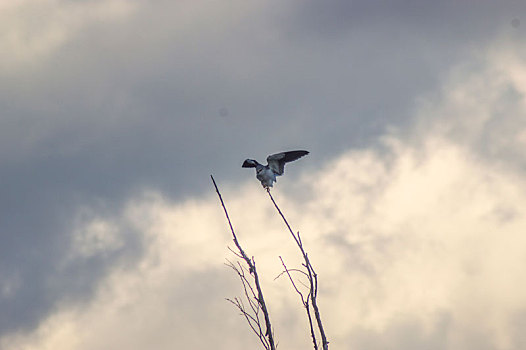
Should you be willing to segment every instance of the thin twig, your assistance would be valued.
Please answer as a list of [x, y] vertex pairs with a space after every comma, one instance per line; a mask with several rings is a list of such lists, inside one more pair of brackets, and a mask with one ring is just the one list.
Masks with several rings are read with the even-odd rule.
[[233, 300], [227, 298], [226, 300], [230, 302], [238, 308], [241, 314], [246, 320], [253, 332], [257, 335], [265, 349], [269, 349], [268, 341], [262, 331], [260, 325], [261, 323], [258, 318], [251, 315], [246, 311], [242, 302], [242, 301], [237, 298]]
[[[297, 272], [302, 274], [308, 277], [308, 274], [305, 272], [299, 269], [288, 269], [287, 271], [283, 271], [279, 274], [273, 279], [276, 280], [280, 278], [280, 277], [288, 272]], [[302, 286], [303, 284], [306, 288], [306, 285], [302, 283]]]

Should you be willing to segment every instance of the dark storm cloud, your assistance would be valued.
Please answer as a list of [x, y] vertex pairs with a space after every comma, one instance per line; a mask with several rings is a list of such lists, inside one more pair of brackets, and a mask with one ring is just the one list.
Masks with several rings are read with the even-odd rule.
[[[122, 247], [105, 255], [71, 261], [65, 266], [61, 266], [71, 247], [72, 233], [71, 224], [75, 209], [80, 205], [93, 205], [94, 197], [86, 188], [78, 189], [71, 177], [75, 178], [75, 170], [70, 169], [72, 165], [47, 160], [37, 168], [33, 168], [37, 163], [26, 169], [22, 166], [12, 166], [9, 170], [15, 174], [11, 174], [2, 167], [0, 188], [1, 204], [0, 225], [2, 240], [0, 247], [0, 289], [8, 289], [0, 297], [0, 308], [2, 312], [0, 319], [0, 334], [24, 327], [33, 327], [39, 319], [47, 313], [57, 300], [74, 296], [81, 299], [90, 297], [94, 287], [94, 282], [104, 275], [105, 270], [117, 262], [125, 263], [141, 253], [144, 243], [138, 233], [123, 227], [118, 227], [124, 242]], [[98, 211], [109, 214], [116, 209], [105, 206]], [[82, 192], [87, 193], [81, 201]], [[14, 280], [16, 285], [10, 287]]]
[[428, 35], [430, 39], [452, 43], [456, 40], [467, 40], [464, 44], [474, 43], [482, 38], [493, 35], [495, 30], [521, 20], [516, 17], [525, 9], [525, 5], [516, 1], [506, 1], [496, 2], [491, 0], [473, 1], [456, 1], [452, 0], [437, 2], [423, 2], [411, 0], [391, 1], [358, 1], [330, 0], [326, 2], [306, 1], [300, 2], [294, 12], [296, 21], [290, 22], [304, 33], [310, 30], [326, 37], [342, 35], [367, 26], [369, 31], [375, 28], [391, 30], [390, 34], [395, 38], [403, 30], [410, 29], [417, 30], [422, 35]]
[[84, 205], [106, 213], [117, 211], [128, 196], [144, 188], [157, 188], [176, 199], [209, 190], [208, 174], [235, 181], [243, 177], [239, 162], [246, 157], [264, 158], [268, 153], [301, 146], [312, 151], [311, 165], [333, 153], [353, 146], [367, 144], [390, 126], [408, 124], [414, 96], [433, 88], [443, 72], [465, 52], [465, 47], [481, 45], [511, 19], [504, 4], [471, 2], [438, 4], [410, 2], [391, 3], [332, 1], [320, 3], [314, 1], [297, 4], [282, 11], [269, 7], [232, 9], [231, 13], [217, 8], [188, 15], [192, 20], [185, 20], [184, 8], [171, 2], [144, 4], [131, 18], [113, 23], [96, 20], [39, 63], [5, 75], [0, 85], [2, 110], [0, 138], [0, 235], [0, 283], [14, 275], [21, 281], [15, 295], [0, 296], [0, 333], [35, 325], [61, 298], [87, 297], [99, 277], [115, 262], [141, 254], [139, 237], [121, 228], [127, 244], [108, 256], [73, 263], [63, 271], [57, 267], [69, 250], [72, 221], [78, 207]]

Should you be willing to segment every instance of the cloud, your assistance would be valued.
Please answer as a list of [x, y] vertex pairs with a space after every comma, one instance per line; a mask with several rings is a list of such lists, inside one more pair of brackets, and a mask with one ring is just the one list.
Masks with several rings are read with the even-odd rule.
[[130, 15], [134, 8], [133, 2], [124, 0], [74, 2], [66, 2], [58, 0], [51, 0], [41, 1], [37, 4], [26, 0], [2, 2], [0, 19], [1, 29], [0, 43], [3, 48], [0, 58], [0, 72], [4, 73], [15, 70], [31, 68], [41, 63], [42, 59], [53, 53], [75, 38], [76, 34], [84, 27], [99, 21], [114, 21]]
[[[521, 52], [508, 47], [504, 54], [490, 48], [482, 62], [453, 71], [440, 94], [424, 96], [415, 109], [417, 124], [409, 131], [395, 131], [382, 137], [377, 147], [349, 150], [298, 178], [299, 162], [281, 180], [273, 193], [295, 229], [299, 229], [320, 277], [320, 305], [328, 334], [333, 347], [360, 349], [419, 349], [520, 349], [525, 340], [517, 325], [526, 323], [526, 285], [522, 278], [526, 252], [526, 220], [521, 214], [526, 198], [526, 185], [521, 167], [524, 129], [523, 123], [525, 86], [522, 80]], [[62, 302], [32, 331], [7, 334], [0, 341], [4, 349], [74, 349], [117, 348], [140, 349], [154, 345], [158, 349], [181, 347], [198, 349], [221, 348], [243, 349], [257, 344], [241, 318], [223, 298], [241, 294], [236, 278], [222, 264], [230, 239], [223, 214], [211, 187], [208, 195], [176, 202], [154, 190], [130, 198], [123, 209], [108, 216], [80, 215], [76, 237], [68, 248], [78, 260], [118, 249], [127, 233], [118, 226], [140, 234], [144, 249], [138, 260], [114, 263], [97, 285], [93, 297], [81, 302]], [[281, 271], [277, 256], [282, 254], [290, 265], [299, 264], [298, 254], [273, 208], [251, 173], [249, 182], [235, 185], [219, 182], [240, 240], [259, 265], [280, 344], [293, 350], [309, 346], [307, 328], [296, 296], [285, 280], [272, 280]], [[304, 158], [304, 168], [313, 160]]]
[[[291, 168], [279, 183], [280, 200], [304, 234], [313, 237], [319, 258], [330, 251], [335, 262], [323, 264], [324, 274], [333, 277], [355, 265], [362, 282], [351, 289], [362, 294], [326, 304], [328, 323], [341, 313], [337, 307], [359, 299], [367, 328], [351, 326], [331, 324], [335, 340], [380, 347], [393, 336], [402, 345], [414, 330], [425, 330], [418, 342], [430, 342], [459, 324], [447, 309], [438, 316], [429, 316], [439, 305], [452, 306], [444, 301], [457, 275], [435, 266], [442, 250], [459, 250], [441, 242], [432, 244], [416, 233], [416, 226], [431, 230], [428, 220], [448, 230], [445, 205], [474, 207], [464, 216], [453, 216], [464, 227], [471, 227], [485, 205], [466, 200], [473, 196], [496, 210], [488, 216], [508, 232], [521, 216], [516, 204], [522, 201], [520, 185], [524, 167], [524, 59], [521, 28], [509, 25], [524, 5], [488, 2], [476, 7], [460, 4], [412, 6], [403, 2], [390, 6], [361, 2], [330, 1], [322, 8], [311, 2], [291, 2], [286, 8], [279, 2], [119, 1], [1, 1], [0, 61], [0, 165], [0, 335], [4, 345], [36, 347], [64, 342], [101, 321], [105, 328], [76, 339], [77, 344], [121, 343], [162, 338], [172, 348], [165, 324], [172, 322], [187, 335], [184, 342], [194, 348], [209, 348], [207, 339], [190, 332], [205, 324], [217, 326], [216, 317], [233, 313], [221, 298], [238, 293], [237, 282], [220, 265], [224, 256], [224, 222], [207, 178], [210, 171], [217, 175], [242, 230], [249, 233], [246, 244], [266, 269], [268, 294], [273, 297], [276, 323], [282, 330], [281, 344], [302, 347], [304, 319], [284, 282], [271, 281], [279, 267], [275, 246], [296, 263], [291, 245], [254, 179], [238, 187], [248, 174], [239, 170], [239, 160], [248, 157], [262, 159], [271, 152], [300, 147], [313, 151], [300, 168]], [[431, 292], [435, 301], [419, 319], [413, 311], [427, 299], [407, 286], [412, 314], [394, 317], [401, 293], [386, 293], [398, 271], [411, 273], [428, 283], [431, 269], [446, 282]], [[214, 343], [233, 348], [237, 342], [254, 341], [236, 315], [213, 334]], [[147, 311], [167, 312], [142, 333], [129, 328], [120, 340], [111, 338], [126, 317], [139, 329]], [[520, 344], [520, 331], [503, 326], [509, 314], [495, 303], [502, 314], [483, 334], [502, 328], [512, 344]], [[120, 282], [129, 281], [133, 303], [125, 317], [119, 310]], [[480, 328], [462, 328], [457, 343], [479, 337]], [[406, 247], [400, 241], [408, 243], [406, 253], [422, 266], [414, 272], [398, 252]], [[200, 289], [205, 278], [218, 295], [211, 301], [205, 298], [206, 289]], [[325, 282], [327, 296], [341, 288], [332, 277]], [[158, 272], [159, 281], [153, 282], [155, 260], [168, 272]], [[515, 326], [525, 322], [519, 307], [513, 317]], [[300, 170], [317, 175], [293, 182]], [[168, 313], [162, 305], [177, 305], [178, 315]], [[461, 259], [457, 257], [445, 265], [457, 269]], [[385, 144], [375, 145], [375, 139], [387, 133]], [[481, 263], [486, 272], [498, 258]], [[155, 288], [140, 291], [140, 284], [155, 284]], [[372, 293], [385, 312], [367, 298]], [[235, 328], [236, 338], [221, 337]], [[194, 310], [222, 310], [212, 315]], [[355, 186], [342, 186], [341, 177]], [[444, 83], [452, 66], [458, 67]], [[483, 247], [493, 241], [483, 237]], [[310, 213], [310, 221], [298, 208]]]

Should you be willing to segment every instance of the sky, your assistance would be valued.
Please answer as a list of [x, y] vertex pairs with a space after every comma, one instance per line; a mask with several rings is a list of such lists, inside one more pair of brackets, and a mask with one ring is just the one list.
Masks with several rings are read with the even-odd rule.
[[233, 258], [230, 232], [209, 176], [214, 174], [242, 245], [256, 260], [280, 349], [305, 349], [312, 346], [300, 300], [285, 278], [274, 279], [281, 271], [280, 255], [292, 266], [300, 266], [299, 254], [252, 169], [240, 168], [245, 157], [263, 161], [270, 153], [305, 148], [311, 154], [289, 165], [271, 192], [295, 230], [299, 230], [319, 277], [319, 308], [332, 349], [520, 350], [526, 348], [526, 283], [523, 278], [526, 261], [526, 115], [526, 4], [522, 1], [372, 1], [144, 0], [0, 0], [0, 350], [161, 349], [257, 349], [259, 343], [235, 308], [224, 299], [242, 295], [240, 282], [224, 263]]

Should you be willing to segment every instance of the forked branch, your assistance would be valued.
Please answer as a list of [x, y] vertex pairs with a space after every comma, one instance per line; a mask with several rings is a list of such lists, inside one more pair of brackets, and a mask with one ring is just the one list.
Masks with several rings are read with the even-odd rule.
[[309, 285], [309, 291], [306, 303], [302, 293], [300, 293], [292, 279], [291, 275], [283, 262], [284, 267], [295, 289], [300, 295], [308, 316], [311, 327], [311, 334], [314, 344], [314, 349], [318, 348], [312, 325], [312, 322], [308, 300], [310, 299], [310, 303], [314, 312], [316, 322], [321, 338], [323, 350], [328, 350], [329, 341], [327, 339], [322, 322], [317, 301], [318, 287], [318, 278], [307, 254], [304, 249], [300, 234], [299, 232], [294, 233], [284, 215], [275, 201], [269, 189], [267, 187], [267, 191], [270, 198], [276, 209], [282, 218], [290, 233], [300, 250], [304, 260], [303, 266], [306, 268]]

